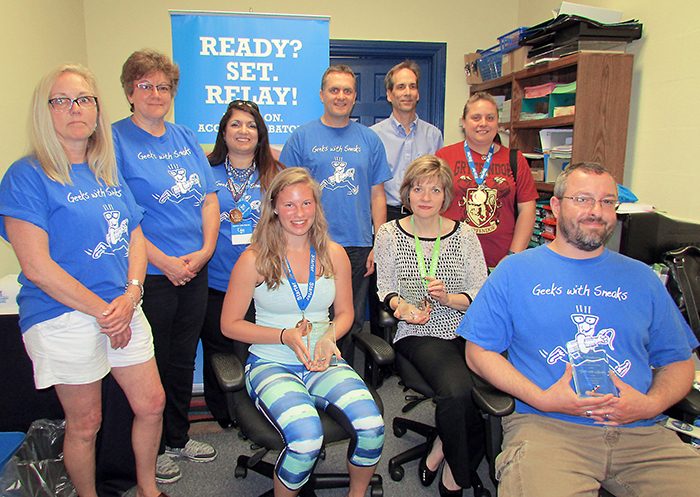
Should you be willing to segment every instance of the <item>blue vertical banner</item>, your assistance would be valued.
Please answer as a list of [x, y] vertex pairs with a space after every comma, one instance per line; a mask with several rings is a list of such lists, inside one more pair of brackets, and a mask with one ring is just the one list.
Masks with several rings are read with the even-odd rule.
[[221, 118], [231, 100], [247, 100], [257, 103], [268, 127], [270, 144], [283, 145], [296, 127], [314, 119], [324, 112], [319, 97], [321, 76], [329, 64], [329, 17], [249, 13], [171, 11], [171, 19], [174, 61], [180, 66], [181, 77], [175, 104], [175, 118], [177, 123], [184, 125], [195, 131], [202, 145], [214, 144]]

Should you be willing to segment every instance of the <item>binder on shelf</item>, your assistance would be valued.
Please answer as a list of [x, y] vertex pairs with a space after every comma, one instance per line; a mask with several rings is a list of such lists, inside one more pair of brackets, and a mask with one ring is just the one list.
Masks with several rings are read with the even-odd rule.
[[542, 129], [540, 132], [540, 139], [544, 157], [545, 182], [554, 182], [557, 177], [570, 161], [573, 144], [573, 129]]
[[559, 85], [553, 89], [549, 97], [549, 117], [554, 117], [554, 114], [557, 108], [561, 108], [573, 106], [575, 104], [576, 90], [576, 81], [569, 84]]

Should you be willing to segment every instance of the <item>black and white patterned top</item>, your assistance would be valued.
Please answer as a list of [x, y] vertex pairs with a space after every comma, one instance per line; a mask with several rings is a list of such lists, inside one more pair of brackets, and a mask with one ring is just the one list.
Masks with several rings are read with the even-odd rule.
[[[481, 246], [477, 236], [473, 229], [464, 223], [458, 222], [450, 233], [441, 237], [440, 250], [436, 278], [445, 283], [448, 293], [467, 293], [472, 300], [487, 278], [487, 270]], [[399, 293], [399, 281], [406, 288], [405, 281], [415, 282], [420, 280], [414, 236], [408, 233], [395, 220], [382, 225], [375, 236], [374, 254], [377, 271], [378, 296], [382, 301], [389, 294], [394, 292]], [[444, 306], [433, 300], [434, 307], [430, 314], [430, 320], [424, 325], [417, 325], [399, 321], [395, 342], [406, 336], [430, 336], [446, 339], [456, 338], [455, 331], [463, 316], [463, 312]], [[429, 269], [436, 238], [420, 238], [421, 247], [425, 258], [425, 267]]]

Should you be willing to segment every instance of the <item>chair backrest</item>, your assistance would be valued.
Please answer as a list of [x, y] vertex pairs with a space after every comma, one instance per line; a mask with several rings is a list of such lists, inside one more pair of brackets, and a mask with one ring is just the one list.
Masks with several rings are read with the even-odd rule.
[[671, 274], [667, 284], [667, 288], [698, 339], [700, 341], [700, 315], [698, 310], [700, 306], [700, 248], [691, 246], [668, 252], [664, 255], [664, 260], [670, 269]]

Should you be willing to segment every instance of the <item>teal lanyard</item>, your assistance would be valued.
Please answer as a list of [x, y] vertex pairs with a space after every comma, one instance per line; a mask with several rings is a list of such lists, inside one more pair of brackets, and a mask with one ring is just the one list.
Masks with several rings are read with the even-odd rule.
[[426, 274], [425, 261], [419, 238], [415, 233], [415, 229], [413, 215], [412, 215], [410, 220], [412, 229], [414, 233], [414, 240], [416, 249], [418, 266], [421, 277], [423, 281], [423, 285], [427, 288], [428, 284], [426, 280], [426, 276], [430, 276], [431, 278], [435, 278], [439, 256], [441, 235], [442, 217], [439, 217], [439, 233], [434, 245], [433, 252], [431, 259], [429, 273]]

